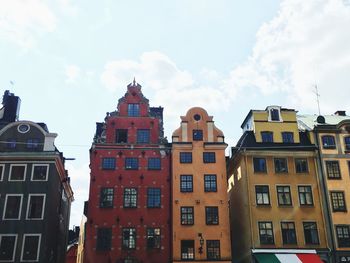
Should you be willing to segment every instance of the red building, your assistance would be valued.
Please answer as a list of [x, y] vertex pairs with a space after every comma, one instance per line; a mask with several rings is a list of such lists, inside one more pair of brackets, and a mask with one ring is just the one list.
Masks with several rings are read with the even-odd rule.
[[163, 131], [163, 107], [149, 107], [149, 101], [142, 95], [141, 86], [135, 82], [128, 85], [126, 95], [119, 100], [116, 111], [108, 113], [103, 123], [97, 123], [96, 132], [90, 152], [90, 187], [89, 198], [85, 212], [87, 216], [84, 263], [137, 263], [168, 262], [170, 258], [170, 157], [168, 144]]

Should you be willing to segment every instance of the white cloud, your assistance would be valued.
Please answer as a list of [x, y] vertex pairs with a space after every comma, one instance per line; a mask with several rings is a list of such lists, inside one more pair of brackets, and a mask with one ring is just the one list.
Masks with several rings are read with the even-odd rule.
[[159, 52], [146, 52], [141, 55], [140, 61], [126, 60], [118, 60], [107, 63], [101, 77], [101, 79], [106, 88], [112, 91], [119, 90], [124, 92], [126, 88], [126, 83], [130, 83], [134, 76], [141, 81], [142, 88], [148, 90], [143, 92], [151, 99], [152, 105], [166, 105], [164, 114], [170, 127], [174, 128], [172, 124], [180, 122], [179, 116], [184, 115], [189, 108], [195, 106], [201, 106], [210, 111], [218, 109], [225, 109], [229, 107], [229, 102], [223, 82], [218, 73], [212, 70], [206, 69], [201, 72], [202, 77], [205, 76], [207, 82], [199, 81], [195, 81], [194, 76], [190, 73], [184, 70], [179, 69], [175, 63], [167, 56]]
[[78, 78], [79, 78], [81, 74], [81, 70], [78, 66], [74, 65], [67, 65], [65, 69], [66, 80], [68, 83], [72, 83], [76, 82]]
[[283, 92], [288, 95], [293, 106], [315, 111], [316, 107], [315, 97], [313, 93], [314, 85], [318, 85], [321, 96], [321, 106], [326, 114], [336, 110], [339, 105], [348, 105], [347, 99], [350, 94], [348, 86], [350, 79], [350, 49], [348, 45], [350, 38], [348, 31], [348, 25], [350, 25], [350, 7], [340, 0], [286, 0], [281, 3], [279, 13], [270, 21], [262, 25], [257, 34], [256, 41], [252, 54], [246, 62], [232, 70], [229, 82], [239, 89], [253, 87], [268, 96], [276, 92]]
[[27, 48], [31, 47], [35, 44], [37, 36], [45, 32], [52, 32], [56, 27], [57, 19], [55, 15], [46, 3], [45, 1], [39, 0], [0, 0], [0, 38], [6, 39], [8, 41], [13, 42], [23, 47]]

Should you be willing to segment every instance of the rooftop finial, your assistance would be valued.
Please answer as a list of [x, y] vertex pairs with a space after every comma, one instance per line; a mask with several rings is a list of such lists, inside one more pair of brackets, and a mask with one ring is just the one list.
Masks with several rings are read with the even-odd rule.
[[315, 83], [315, 91], [314, 92], [316, 96], [318, 107], [318, 111], [320, 116], [321, 115], [320, 108], [320, 104], [319, 100], [320, 94], [319, 94], [317, 85]]
[[133, 86], [136, 86], [136, 81], [134, 76], [133, 82]]

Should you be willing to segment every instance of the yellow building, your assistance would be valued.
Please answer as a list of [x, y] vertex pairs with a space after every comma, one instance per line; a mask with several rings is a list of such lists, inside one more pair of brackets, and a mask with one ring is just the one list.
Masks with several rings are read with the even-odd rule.
[[298, 116], [299, 125], [303, 129], [310, 131], [314, 138], [319, 150], [319, 165], [321, 177], [321, 182], [324, 187], [326, 208], [325, 209], [327, 217], [326, 218], [330, 226], [331, 239], [330, 239], [335, 262], [350, 262], [350, 213], [347, 207], [350, 203], [350, 178], [349, 174], [350, 164], [350, 116], [346, 116], [345, 111], [338, 111], [333, 115], [318, 116], [312, 115], [302, 115]]
[[86, 221], [87, 221], [85, 216], [83, 214], [83, 217], [81, 221], [80, 228], [78, 243], [77, 254], [76, 263], [83, 263], [84, 256], [84, 252], [85, 234], [85, 225]]
[[231, 262], [231, 251], [229, 219], [225, 157], [225, 149], [227, 145], [224, 141], [224, 134], [214, 125], [213, 117], [208, 115], [204, 109], [196, 107], [189, 110], [186, 115], [181, 117], [181, 126], [173, 133], [172, 141], [172, 224], [173, 238], [172, 242], [173, 250], [173, 262], [227, 262]]
[[329, 262], [329, 251], [322, 206], [321, 194], [318, 180], [316, 158], [316, 147], [309, 139], [306, 132], [299, 132], [296, 116], [296, 111], [275, 106], [271, 106], [263, 110], [251, 110], [241, 126], [244, 132], [236, 147], [232, 147], [232, 156], [228, 161], [228, 174], [230, 205], [230, 214], [232, 234], [232, 248], [233, 262], [257, 262], [261, 263], [284, 262], [288, 263], [295, 262]]

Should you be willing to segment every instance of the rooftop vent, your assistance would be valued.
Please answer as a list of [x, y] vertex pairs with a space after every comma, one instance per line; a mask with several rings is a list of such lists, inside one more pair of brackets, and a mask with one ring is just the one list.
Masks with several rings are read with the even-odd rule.
[[317, 123], [321, 124], [325, 124], [325, 120], [324, 116], [320, 115], [319, 115], [316, 120], [317, 122]]
[[346, 112], [347, 111], [339, 110], [334, 113], [334, 114], [338, 116], [346, 116]]

